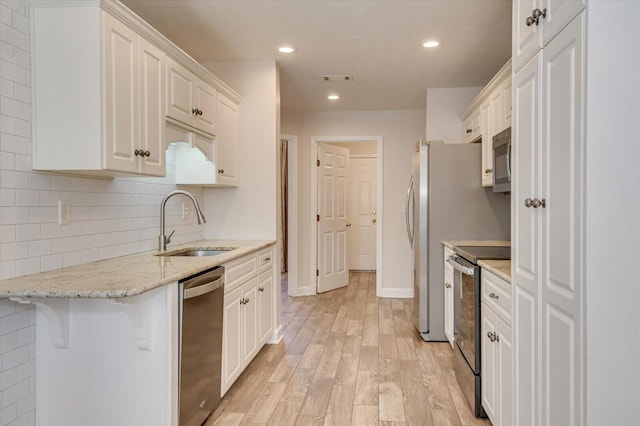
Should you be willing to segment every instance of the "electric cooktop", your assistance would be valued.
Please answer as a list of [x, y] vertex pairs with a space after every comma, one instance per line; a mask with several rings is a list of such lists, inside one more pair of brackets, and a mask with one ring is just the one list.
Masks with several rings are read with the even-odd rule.
[[490, 259], [503, 260], [509, 260], [511, 257], [511, 246], [454, 246], [453, 251], [470, 262], [477, 264], [478, 260]]

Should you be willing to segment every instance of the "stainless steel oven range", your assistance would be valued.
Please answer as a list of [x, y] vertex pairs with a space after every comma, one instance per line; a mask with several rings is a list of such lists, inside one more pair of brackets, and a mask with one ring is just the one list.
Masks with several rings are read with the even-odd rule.
[[453, 267], [455, 271], [454, 284], [454, 329], [455, 341], [454, 366], [456, 377], [464, 394], [476, 417], [486, 417], [486, 413], [482, 407], [481, 382], [482, 378], [481, 369], [481, 320], [480, 315], [481, 301], [480, 274], [481, 269], [477, 264], [480, 259], [510, 259], [510, 246], [454, 246], [454, 254], [447, 260]]

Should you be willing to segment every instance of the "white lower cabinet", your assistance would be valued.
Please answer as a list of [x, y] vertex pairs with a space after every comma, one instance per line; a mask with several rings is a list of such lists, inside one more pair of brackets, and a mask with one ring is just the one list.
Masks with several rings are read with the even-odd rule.
[[454, 328], [454, 270], [447, 260], [453, 253], [453, 250], [445, 246], [444, 249], [444, 292], [445, 310], [444, 308], [445, 316], [445, 335], [452, 346], [453, 347], [455, 339]]
[[225, 288], [223, 322], [222, 391], [223, 396], [270, 337], [274, 330], [275, 300], [274, 281], [272, 264], [273, 254], [273, 247], [247, 255], [225, 264]]
[[[512, 341], [510, 304], [511, 304], [510, 285], [496, 276], [483, 269], [482, 274], [481, 332], [482, 386], [482, 405], [494, 426], [512, 425]], [[504, 306], [510, 307], [506, 312]]]

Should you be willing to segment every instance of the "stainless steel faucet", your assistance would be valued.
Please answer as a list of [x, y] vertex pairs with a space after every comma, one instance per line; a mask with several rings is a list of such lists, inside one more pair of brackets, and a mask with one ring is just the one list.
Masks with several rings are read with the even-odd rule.
[[158, 249], [161, 253], [166, 251], [167, 244], [171, 243], [171, 238], [175, 231], [172, 231], [170, 235], [166, 236], [165, 233], [165, 206], [168, 199], [173, 196], [179, 194], [185, 195], [193, 201], [196, 212], [198, 224], [202, 224], [206, 223], [206, 220], [195, 197], [189, 192], [182, 190], [175, 190], [166, 195], [161, 202], [160, 213], [160, 226], [159, 245]]

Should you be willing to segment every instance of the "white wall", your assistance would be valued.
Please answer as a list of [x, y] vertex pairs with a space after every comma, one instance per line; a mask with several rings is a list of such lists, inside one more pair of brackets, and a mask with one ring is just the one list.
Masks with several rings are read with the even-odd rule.
[[277, 68], [275, 62], [242, 62], [238, 63], [207, 63], [203, 64], [240, 94], [244, 98], [240, 107], [237, 153], [237, 167], [239, 171], [239, 188], [205, 188], [204, 208], [207, 213], [208, 226], [205, 233], [206, 238], [259, 239], [277, 239], [277, 188], [279, 176], [278, 160], [279, 132], [278, 126], [279, 100], [277, 81]]
[[427, 89], [426, 98], [426, 140], [442, 140], [446, 143], [462, 143], [462, 133], [460, 115], [482, 89], [482, 87], [464, 87], [460, 88], [439, 88]]
[[[168, 151], [166, 178], [138, 178], [96, 179], [32, 171], [31, 109], [29, 25], [26, 1], [0, 0], [0, 183], [0, 280], [155, 249], [159, 232], [160, 202], [165, 194], [175, 189], [172, 149]], [[35, 309], [1, 299], [0, 304], [0, 426], [33, 424], [35, 417], [34, 397], [35, 387]], [[196, 224], [195, 218], [181, 220], [181, 197], [174, 197], [167, 205], [167, 230], [176, 229], [172, 244], [202, 239], [205, 228]], [[57, 225], [57, 204], [59, 199], [69, 200], [71, 208], [71, 225]], [[201, 200], [203, 190], [187, 188]]]
[[311, 137], [346, 136], [383, 136], [383, 194], [384, 222], [382, 226], [383, 250], [382, 256], [383, 260], [382, 295], [411, 297], [413, 279], [411, 263], [411, 251], [406, 235], [404, 209], [406, 190], [411, 174], [411, 154], [416, 141], [425, 137], [425, 110], [396, 110], [391, 111], [312, 112], [304, 113], [303, 124], [304, 134], [300, 144], [299, 166], [300, 178], [300, 208], [299, 213], [302, 223], [300, 231], [299, 274], [300, 280], [299, 287], [315, 287], [315, 283], [307, 282], [316, 265], [310, 265], [310, 230], [309, 219], [315, 216], [310, 210], [311, 152]]
[[588, 3], [587, 141], [586, 241], [587, 353], [587, 425], [638, 425], [638, 403], [640, 399], [640, 370], [638, 364], [640, 349], [640, 282], [636, 268], [640, 254], [640, 226], [638, 221], [640, 209], [640, 162], [640, 145], [638, 137], [638, 123], [640, 116], [640, 50], [637, 45], [640, 35], [637, 19], [640, 15], [640, 1], [592, 1]]

